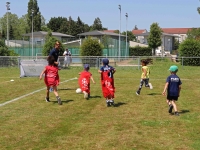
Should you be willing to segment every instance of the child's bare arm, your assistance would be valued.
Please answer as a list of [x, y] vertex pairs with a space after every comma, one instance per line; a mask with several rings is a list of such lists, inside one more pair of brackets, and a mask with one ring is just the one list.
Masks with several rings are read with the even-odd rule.
[[180, 84], [179, 86], [179, 95], [177, 96], [180, 96], [181, 86]]
[[166, 95], [166, 91], [168, 87], [168, 84], [170, 83], [166, 82], [164, 89], [162, 93], [164, 95]]
[[91, 79], [94, 84], [95, 82], [92, 76], [91, 75]]
[[44, 73], [45, 73], [46, 69], [46, 67], [41, 73], [39, 79], [41, 80]]

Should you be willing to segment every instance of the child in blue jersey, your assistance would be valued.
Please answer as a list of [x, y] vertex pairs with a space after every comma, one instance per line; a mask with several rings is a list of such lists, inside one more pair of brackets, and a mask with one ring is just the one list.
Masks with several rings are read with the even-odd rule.
[[181, 86], [182, 83], [180, 79], [176, 74], [178, 70], [178, 67], [174, 65], [170, 67], [169, 70], [171, 73], [171, 75], [167, 77], [165, 86], [162, 94], [165, 95], [166, 95], [166, 90], [167, 92], [167, 103], [169, 106], [169, 113], [173, 113], [172, 112], [173, 107], [175, 112], [174, 114], [177, 116], [179, 116], [179, 115], [175, 101], [177, 101], [179, 96], [180, 96]]
[[115, 91], [114, 82], [114, 77], [113, 75], [116, 71], [114, 67], [113, 69], [113, 67], [109, 65], [109, 60], [106, 58], [105, 57], [102, 61], [103, 65], [98, 71], [101, 75], [101, 83], [103, 96], [106, 98], [106, 103], [108, 107], [113, 105], [114, 107], [114, 95]]
[[143, 59], [142, 61], [141, 59], [142, 69], [142, 73], [140, 83], [140, 85], [137, 91], [136, 92], [137, 95], [140, 95], [141, 90], [144, 83], [145, 83], [145, 87], [150, 87], [150, 89], [153, 89], [151, 82], [150, 84], [149, 81], [150, 69], [147, 65], [150, 63], [153, 63], [151, 61], [153, 60], [149, 59]]

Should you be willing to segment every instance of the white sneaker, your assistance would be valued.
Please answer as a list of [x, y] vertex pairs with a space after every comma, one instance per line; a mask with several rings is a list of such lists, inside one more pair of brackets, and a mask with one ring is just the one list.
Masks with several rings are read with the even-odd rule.
[[84, 98], [87, 99], [88, 97], [88, 93], [84, 91], [83, 90]]
[[153, 87], [151, 83], [149, 83], [150, 90], [151, 89], [153, 89]]

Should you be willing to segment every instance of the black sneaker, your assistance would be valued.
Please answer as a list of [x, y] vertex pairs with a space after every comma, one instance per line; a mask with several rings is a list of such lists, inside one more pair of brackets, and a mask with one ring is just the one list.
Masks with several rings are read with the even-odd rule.
[[50, 102], [49, 98], [45, 97], [46, 102]]
[[115, 105], [114, 102], [114, 100], [110, 100], [110, 103], [113, 107]]
[[179, 113], [177, 112], [174, 113], [175, 116], [179, 116]]
[[137, 90], [136, 95], [140, 95], [140, 91], [138, 91]]
[[60, 97], [57, 97], [58, 104], [61, 105], [62, 105], [62, 102]]
[[106, 100], [106, 103], [107, 107], [110, 107], [111, 105], [110, 101], [108, 100]]
[[171, 104], [170, 103], [168, 112], [171, 113], [172, 113], [173, 105]]

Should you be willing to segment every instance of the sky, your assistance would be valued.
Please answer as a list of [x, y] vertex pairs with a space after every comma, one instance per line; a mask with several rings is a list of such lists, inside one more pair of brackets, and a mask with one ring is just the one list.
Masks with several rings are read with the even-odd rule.
[[[42, 15], [43, 15], [47, 22], [53, 17], [64, 17], [68, 18], [70, 15], [75, 22], [79, 16], [82, 21], [86, 24], [92, 25], [94, 21], [97, 16], [101, 20], [103, 27], [108, 28], [108, 30], [119, 30], [122, 32], [127, 30], [130, 31], [136, 26], [140, 29], [145, 29], [149, 32], [151, 24], [156, 22], [162, 28], [191, 28], [200, 26], [200, 16], [197, 11], [197, 7], [200, 7], [200, 0], [37, 0], [40, 11]], [[28, 5], [29, 0], [0, 0], [0, 17], [3, 17], [7, 11], [6, 6], [6, 2], [9, 1], [10, 3], [10, 12], [17, 15], [19, 18], [27, 13]], [[127, 13], [128, 14], [128, 18], [124, 15]], [[119, 5], [121, 5], [121, 10], [120, 12]]]

